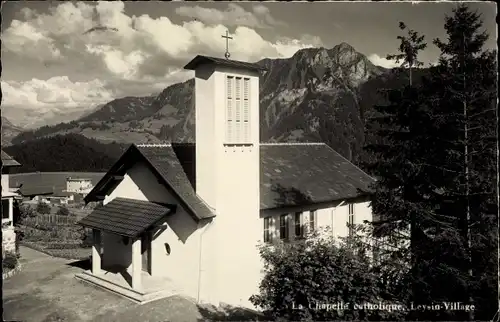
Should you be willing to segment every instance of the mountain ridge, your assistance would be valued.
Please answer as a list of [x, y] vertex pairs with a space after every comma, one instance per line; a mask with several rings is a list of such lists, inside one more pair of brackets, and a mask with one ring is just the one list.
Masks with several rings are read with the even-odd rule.
[[[342, 153], [351, 158], [358, 154], [363, 140], [364, 108], [360, 95], [361, 87], [370, 80], [386, 74], [388, 70], [374, 64], [365, 56], [345, 42], [331, 48], [308, 48], [299, 50], [290, 58], [271, 59], [266, 58], [256, 62], [268, 68], [260, 77], [261, 141], [323, 141]], [[58, 134], [75, 133], [104, 142], [135, 143], [158, 143], [167, 141], [194, 142], [194, 101], [193, 97], [194, 79], [190, 79], [185, 82], [174, 84], [166, 88], [156, 96], [118, 98], [105, 104], [99, 109], [77, 120], [22, 133], [13, 139], [13, 143], [19, 143], [42, 137], [53, 136]]]

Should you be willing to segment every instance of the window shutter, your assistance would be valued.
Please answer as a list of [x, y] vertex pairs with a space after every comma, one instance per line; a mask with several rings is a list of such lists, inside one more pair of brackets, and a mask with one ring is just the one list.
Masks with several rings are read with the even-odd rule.
[[234, 125], [233, 116], [233, 103], [231, 99], [228, 99], [227, 102], [227, 115], [228, 113], [227, 120], [227, 140], [228, 142], [232, 142], [233, 138], [233, 123]]
[[227, 122], [226, 127], [226, 139], [228, 142], [232, 142], [233, 140], [234, 131], [233, 127], [234, 121], [234, 117], [233, 112], [234, 114], [233, 97], [233, 77], [228, 76], [227, 79], [227, 101], [226, 118]]
[[241, 79], [242, 78], [238, 77], [236, 79], [236, 91], [235, 98], [238, 100], [242, 99], [241, 98]]
[[242, 137], [241, 129], [242, 125], [241, 126], [242, 121], [241, 108], [242, 110], [241, 103], [241, 78], [237, 76], [235, 85], [236, 89], [236, 95], [235, 93], [236, 102], [236, 108], [235, 106], [236, 113], [235, 117], [236, 127], [235, 139], [237, 143], [241, 143]]
[[243, 133], [244, 139], [247, 144], [250, 140], [250, 117], [249, 113], [250, 113], [249, 109], [250, 107], [249, 105], [250, 79], [246, 78], [244, 80], [244, 88], [243, 117], [243, 127], [244, 125]]

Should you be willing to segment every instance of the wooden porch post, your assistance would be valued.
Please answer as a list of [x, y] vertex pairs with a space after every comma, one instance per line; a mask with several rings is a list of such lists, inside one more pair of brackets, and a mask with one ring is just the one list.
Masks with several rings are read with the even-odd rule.
[[92, 255], [92, 274], [97, 275], [101, 273], [101, 251], [100, 253], [101, 247], [101, 231], [96, 229], [92, 229], [93, 234], [93, 238]]
[[133, 240], [132, 249], [132, 288], [137, 290], [142, 288], [142, 282], [141, 278], [142, 270], [142, 266], [141, 243], [141, 238], [139, 237]]

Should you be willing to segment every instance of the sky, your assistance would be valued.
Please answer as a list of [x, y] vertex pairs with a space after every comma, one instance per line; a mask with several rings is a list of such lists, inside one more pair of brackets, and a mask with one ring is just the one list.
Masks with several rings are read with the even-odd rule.
[[[194, 72], [183, 70], [183, 66], [198, 54], [223, 57], [226, 43], [222, 36], [228, 30], [233, 39], [228, 42], [232, 60], [257, 61], [263, 58], [291, 57], [300, 48], [315, 47], [331, 48], [342, 42], [346, 42], [365, 55], [374, 63], [386, 67], [392, 67], [394, 63], [385, 59], [386, 55], [397, 52], [400, 20], [426, 37], [430, 47], [418, 57], [427, 64], [437, 61], [439, 51], [430, 42], [435, 38], [445, 39], [444, 18], [456, 6], [456, 2], [294, 2], [147, 2], [7, 1], [2, 4], [2, 109], [15, 116], [13, 111], [24, 111], [32, 117], [46, 113], [69, 113], [103, 104], [115, 98], [127, 96], [144, 96], [159, 92], [169, 85], [192, 78]], [[491, 35], [486, 47], [496, 48], [495, 2], [470, 2], [470, 7], [482, 14], [483, 27]]]

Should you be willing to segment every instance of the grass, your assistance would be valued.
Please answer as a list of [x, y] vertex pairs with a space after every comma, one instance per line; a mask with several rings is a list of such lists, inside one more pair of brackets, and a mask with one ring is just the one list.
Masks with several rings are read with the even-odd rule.
[[58, 242], [39, 242], [27, 241], [23, 241], [19, 244], [31, 248], [44, 253], [51, 256], [56, 257], [67, 259], [76, 259], [81, 260], [88, 259], [91, 255], [91, 248], [84, 248], [77, 246], [73, 248], [53, 248], [57, 245], [69, 245], [67, 244], [62, 244]]

